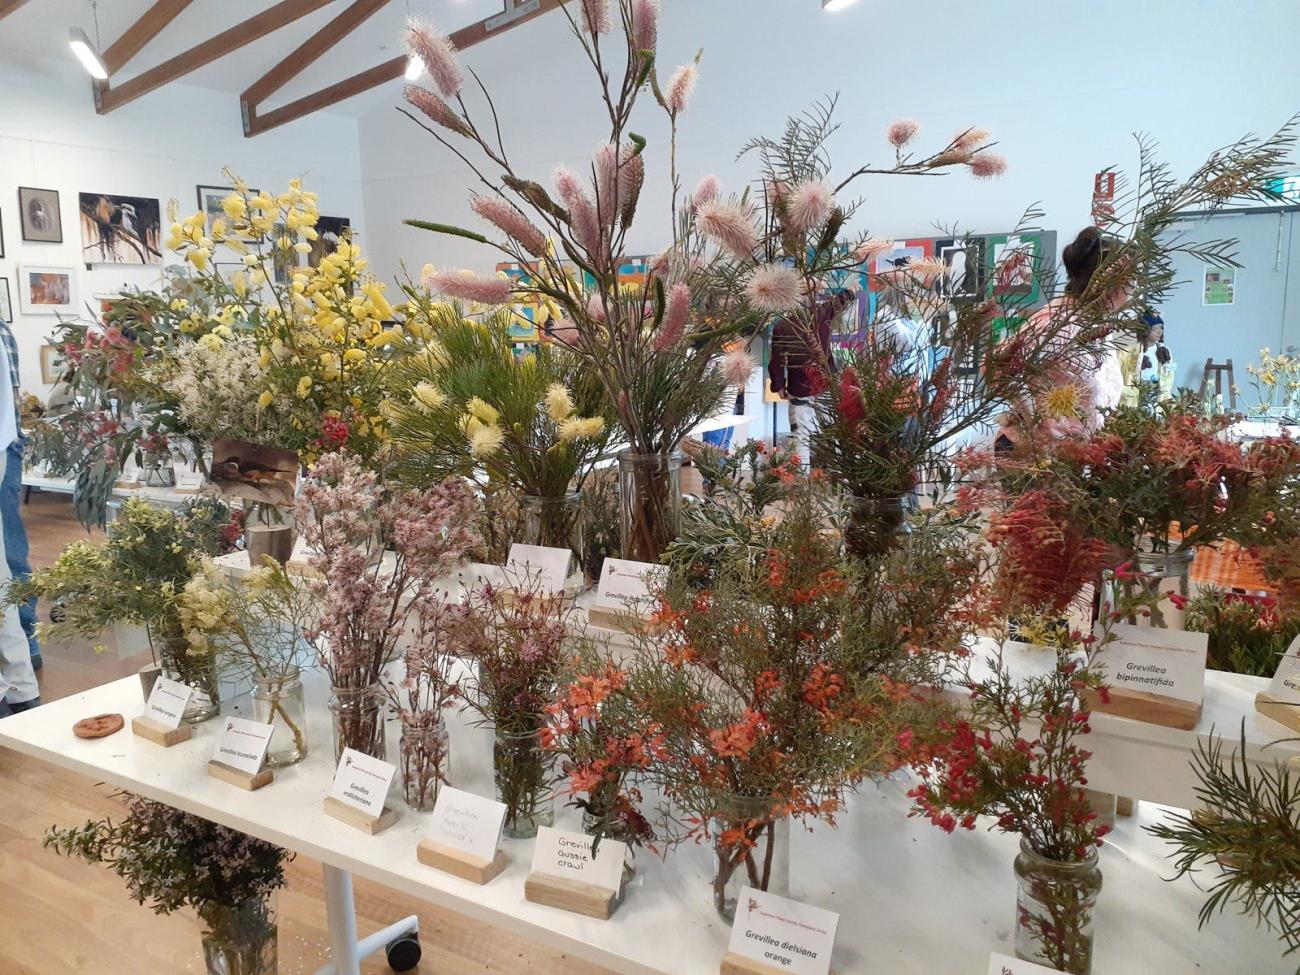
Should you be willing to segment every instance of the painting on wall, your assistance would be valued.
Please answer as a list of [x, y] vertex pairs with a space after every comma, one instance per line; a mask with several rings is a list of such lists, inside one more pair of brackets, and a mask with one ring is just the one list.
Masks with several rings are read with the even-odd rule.
[[12, 301], [8, 278], [0, 278], [0, 321], [8, 323], [12, 323], [14, 318], [12, 308]]
[[56, 383], [67, 367], [62, 347], [54, 344], [43, 344], [40, 348], [40, 363], [42, 382], [47, 385]]
[[73, 275], [74, 269], [70, 267], [24, 265], [18, 269], [20, 309], [26, 314], [59, 315], [74, 315]]
[[27, 242], [42, 243], [63, 243], [59, 194], [57, 190], [25, 187], [18, 187], [18, 193], [22, 239]]
[[161, 208], [158, 199], [83, 192], [79, 194], [79, 208], [84, 260], [88, 263], [131, 264], [153, 265], [162, 263], [161, 242]]
[[978, 237], [940, 239], [935, 242], [935, 257], [944, 264], [944, 274], [940, 281], [942, 293], [947, 297], [956, 299], [967, 298], [973, 299], [982, 292], [984, 279], [984, 238]]
[[3, 222], [3, 214], [0, 210], [0, 259], [4, 258], [5, 254]]
[[[215, 219], [219, 218], [226, 221], [229, 226], [230, 220], [226, 216], [222, 205], [223, 201], [234, 191], [233, 187], [227, 186], [196, 185], [197, 202], [199, 209], [205, 215], [207, 231], [211, 231]], [[257, 189], [249, 188], [248, 193], [250, 197], [260, 195]]]
[[315, 226], [318, 236], [312, 243], [312, 249], [308, 256], [308, 264], [312, 267], [319, 267], [322, 260], [327, 256], [335, 252], [340, 242], [351, 234], [351, 224], [348, 218], [320, 216]]

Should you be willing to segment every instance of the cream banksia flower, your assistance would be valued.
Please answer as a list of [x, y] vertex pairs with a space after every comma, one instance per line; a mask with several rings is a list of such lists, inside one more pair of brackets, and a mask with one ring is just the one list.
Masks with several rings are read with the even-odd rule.
[[466, 404], [467, 412], [482, 423], [488, 425], [494, 425], [500, 420], [500, 414], [498, 410], [479, 397], [474, 396]]
[[699, 181], [691, 197], [691, 203], [692, 209], [698, 212], [699, 208], [715, 199], [721, 191], [720, 180], [715, 174], [708, 174]]
[[431, 121], [460, 135], [466, 136], [470, 135], [469, 127], [450, 105], [433, 92], [419, 85], [409, 84], [404, 87], [404, 97], [406, 101], [427, 116]]
[[689, 286], [684, 283], [679, 283], [670, 288], [664, 314], [654, 346], [657, 352], [665, 352], [674, 348], [680, 341], [684, 331], [691, 304], [691, 294]]
[[632, 0], [631, 15], [633, 48], [638, 52], [645, 51], [654, 52], [657, 46], [658, 24], [660, 9], [658, 0]]
[[420, 382], [412, 389], [412, 398], [416, 405], [426, 412], [430, 412], [439, 408], [446, 403], [447, 397], [442, 391], [432, 384], [425, 382]]
[[552, 421], [558, 424], [572, 416], [575, 408], [568, 390], [561, 383], [553, 383], [547, 390], [544, 401], [547, 414]]
[[802, 299], [804, 290], [804, 282], [798, 272], [790, 267], [777, 264], [770, 264], [757, 267], [746, 282], [745, 291], [750, 304], [757, 310], [777, 314], [787, 312], [797, 307]]
[[442, 95], [446, 98], [453, 98], [458, 95], [463, 83], [463, 76], [456, 58], [456, 49], [449, 39], [425, 22], [412, 18], [408, 23], [404, 41], [407, 52], [421, 59]]
[[746, 349], [743, 343], [734, 343], [726, 352], [720, 361], [720, 370], [728, 385], [744, 388], [757, 365]]
[[969, 164], [971, 174], [977, 178], [984, 179], [991, 179], [1002, 175], [1006, 172], [1008, 165], [1005, 157], [998, 154], [981, 151], [975, 155]]
[[870, 238], [865, 241], [855, 250], [854, 255], [857, 259], [868, 264], [881, 254], [891, 250], [894, 246], [891, 240], [880, 238]]
[[600, 417], [570, 417], [558, 425], [558, 435], [561, 442], [569, 443], [578, 440], [592, 439], [604, 431], [604, 420]]
[[483, 278], [467, 270], [453, 271], [440, 271], [427, 266], [422, 276], [422, 284], [431, 291], [466, 301], [492, 306], [500, 306], [510, 302], [512, 295], [511, 281], [503, 277], [493, 278]]
[[612, 21], [609, 4], [609, 0], [581, 0], [582, 29], [591, 35], [608, 34], [612, 28]]
[[468, 434], [470, 455], [475, 458], [481, 458], [489, 456], [499, 449], [504, 440], [504, 431], [498, 426], [480, 424]]

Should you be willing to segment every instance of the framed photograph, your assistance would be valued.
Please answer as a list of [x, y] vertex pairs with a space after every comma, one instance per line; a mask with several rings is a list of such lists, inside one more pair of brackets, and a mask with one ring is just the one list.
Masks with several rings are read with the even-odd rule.
[[59, 346], [51, 344], [43, 344], [40, 348], [40, 363], [42, 384], [53, 385], [60, 378], [66, 367], [66, 362], [63, 356], [63, 351]]
[[24, 314], [47, 315], [75, 315], [75, 301], [73, 283], [74, 268], [68, 267], [23, 265], [18, 268], [18, 286], [20, 307]]
[[[214, 218], [220, 218], [228, 222], [221, 203], [235, 190], [230, 186], [219, 186], [197, 185], [196, 192], [198, 208], [205, 214], [207, 228], [210, 232]], [[258, 195], [259, 191], [253, 188], [249, 188], [248, 193], [250, 197]]]
[[350, 234], [351, 227], [349, 218], [320, 216], [315, 228], [319, 236], [312, 243], [312, 249], [308, 257], [308, 266], [319, 267], [322, 259], [337, 250], [339, 242]]
[[8, 278], [0, 278], [0, 321], [8, 323], [12, 323], [14, 318], [12, 308], [12, 300]]
[[213, 442], [210, 479], [224, 499], [238, 498], [248, 501], [263, 502], [282, 507], [292, 506], [299, 472], [298, 457], [294, 452], [221, 437]]
[[23, 187], [18, 187], [18, 193], [22, 239], [27, 242], [46, 243], [62, 243], [63, 239], [59, 195], [57, 190]]
[[83, 192], [79, 194], [79, 208], [84, 261], [88, 264], [132, 264], [157, 265], [162, 263], [161, 207], [158, 199]]

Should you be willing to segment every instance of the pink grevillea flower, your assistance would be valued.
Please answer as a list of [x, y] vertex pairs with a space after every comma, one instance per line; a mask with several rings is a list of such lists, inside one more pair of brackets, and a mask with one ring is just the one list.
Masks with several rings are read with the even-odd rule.
[[788, 266], [777, 264], [767, 264], [755, 269], [746, 283], [745, 292], [751, 306], [758, 310], [771, 313], [783, 313], [792, 310], [798, 306], [804, 294], [804, 281], [796, 270]]
[[602, 323], [606, 322], [606, 316], [604, 304], [601, 296], [597, 294], [593, 294], [588, 297], [586, 306], [588, 315], [592, 320]]
[[830, 187], [822, 181], [811, 180], [799, 184], [790, 191], [786, 201], [786, 212], [790, 229], [797, 234], [802, 234], [823, 224], [829, 215], [834, 204], [834, 194]]
[[752, 209], [748, 205], [716, 199], [698, 207], [697, 224], [700, 231], [733, 255], [742, 259], [750, 259], [758, 241], [758, 233]]
[[691, 198], [691, 206], [696, 211], [704, 205], [713, 201], [718, 195], [721, 189], [720, 182], [717, 176], [713, 174], [708, 174], [699, 181]]
[[953, 140], [954, 147], [969, 152], [974, 152], [989, 142], [992, 134], [986, 129], [978, 127], [971, 127], [957, 134]]
[[404, 89], [405, 100], [438, 125], [462, 135], [469, 135], [469, 128], [451, 106], [433, 92], [419, 85], [407, 85]]
[[422, 283], [431, 291], [454, 298], [486, 305], [497, 306], [506, 304], [511, 300], [512, 288], [510, 281], [504, 278], [483, 278], [467, 270], [444, 271], [427, 268], [422, 275]]
[[907, 144], [916, 136], [920, 129], [920, 123], [914, 119], [906, 118], [900, 118], [890, 123], [887, 129], [887, 138], [890, 143], [897, 148], [901, 148]]
[[747, 384], [757, 365], [742, 343], [734, 343], [725, 353], [720, 362], [720, 370], [725, 381], [729, 385], [743, 388]]
[[1007, 161], [1004, 157], [998, 154], [983, 151], [976, 154], [969, 163], [969, 167], [973, 176], [983, 179], [990, 179], [1003, 175], [1006, 171], [1008, 166]]
[[668, 295], [663, 319], [654, 346], [657, 352], [665, 352], [675, 348], [683, 335], [691, 303], [691, 291], [686, 283], [678, 283], [671, 288]]
[[496, 226], [522, 246], [533, 256], [540, 257], [546, 252], [546, 238], [542, 231], [530, 222], [523, 213], [508, 203], [498, 198], [479, 195], [472, 198], [471, 207], [475, 213]]
[[581, 5], [582, 11], [582, 27], [588, 33], [593, 35], [610, 33], [612, 26], [612, 19], [608, 0], [582, 0]]
[[577, 348], [580, 342], [580, 334], [578, 329], [571, 321], [561, 318], [551, 326], [550, 333], [553, 339], [571, 348]]
[[602, 146], [596, 152], [593, 162], [595, 177], [597, 207], [602, 223], [610, 223], [612, 215], [619, 209], [620, 163], [618, 148], [610, 143]]
[[554, 174], [554, 181], [557, 191], [570, 214], [570, 222], [576, 242], [592, 254], [599, 253], [602, 236], [594, 202], [575, 174], [565, 166], [558, 166]]
[[688, 106], [698, 78], [698, 68], [693, 64], [687, 64], [678, 67], [671, 76], [664, 91], [664, 95], [668, 110], [675, 115], [685, 111]]
[[633, 46], [636, 51], [654, 51], [657, 46], [657, 35], [660, 10], [658, 0], [633, 0], [631, 10], [632, 36]]
[[453, 98], [460, 93], [463, 82], [463, 76], [456, 57], [456, 49], [449, 39], [425, 22], [412, 18], [408, 23], [404, 41], [407, 52], [421, 59], [440, 92], [446, 98]]
[[631, 146], [624, 146], [622, 153], [622, 173], [620, 189], [619, 221], [625, 227], [630, 225], [635, 215], [637, 203], [644, 185], [645, 175], [645, 165], [643, 156], [635, 152]]
[[838, 410], [844, 421], [853, 426], [860, 422], [865, 416], [865, 410], [860, 382], [856, 370], [852, 367], [846, 367], [840, 375], [838, 395]]
[[856, 249], [854, 255], [858, 260], [868, 264], [881, 254], [892, 250], [894, 245], [892, 240], [880, 238], [869, 238]]
[[671, 267], [672, 259], [671, 250], [665, 249], [652, 257], [650, 261], [650, 267], [654, 275], [662, 278], [667, 276]]

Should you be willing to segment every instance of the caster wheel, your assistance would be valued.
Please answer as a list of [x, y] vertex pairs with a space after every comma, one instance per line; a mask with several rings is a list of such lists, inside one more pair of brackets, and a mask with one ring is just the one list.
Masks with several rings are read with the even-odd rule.
[[52, 623], [63, 623], [66, 619], [66, 610], [62, 600], [59, 600], [52, 605], [50, 609], [50, 619]]
[[385, 950], [389, 967], [396, 972], [405, 972], [410, 970], [418, 964], [422, 955], [422, 951], [418, 938], [418, 934], [410, 933], [399, 937], [386, 945]]

